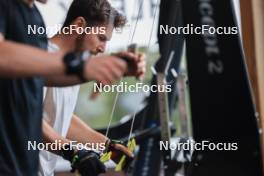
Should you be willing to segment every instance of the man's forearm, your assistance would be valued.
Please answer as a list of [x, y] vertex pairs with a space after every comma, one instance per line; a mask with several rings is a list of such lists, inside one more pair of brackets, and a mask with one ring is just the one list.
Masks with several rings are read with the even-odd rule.
[[0, 76], [10, 77], [19, 78], [17, 77], [40, 76], [64, 75], [65, 71], [65, 67], [63, 63], [62, 58], [64, 54], [62, 53], [49, 53], [43, 50], [39, 49], [29, 46], [8, 41], [2, 41], [0, 44]]
[[50, 53], [40, 49], [25, 45], [19, 44], [13, 42], [7, 41], [0, 41], [0, 77], [17, 78], [36, 76], [41, 76], [45, 78], [47, 86], [69, 86], [78, 84], [82, 83], [77, 76], [70, 76], [65, 74], [65, 66], [63, 60], [64, 53], [59, 52], [55, 53]]
[[68, 76], [64, 75], [66, 76], [49, 76], [45, 77], [45, 86], [50, 87], [55, 87], [53, 86], [59, 87], [70, 86], [74, 85], [79, 84], [81, 83], [80, 79], [76, 76]]
[[[64, 138], [55, 131], [44, 119], [42, 122], [42, 123], [43, 142], [46, 143], [55, 143], [56, 141], [56, 140], [61, 142], [61, 144], [68, 144], [71, 142], [68, 139]], [[49, 149], [49, 151], [55, 154], [60, 154], [61, 149], [58, 148], [58, 150], [53, 150]]]
[[73, 117], [71, 121], [70, 127], [67, 134], [67, 138], [71, 140], [77, 141], [84, 144], [89, 143], [105, 143], [107, 139], [104, 135], [96, 131], [91, 128], [78, 117], [75, 115], [73, 115]]

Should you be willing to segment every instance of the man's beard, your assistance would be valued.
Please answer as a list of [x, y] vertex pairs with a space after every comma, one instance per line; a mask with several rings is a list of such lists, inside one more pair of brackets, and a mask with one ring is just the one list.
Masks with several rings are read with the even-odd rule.
[[[85, 50], [84, 46], [85, 38], [85, 34], [82, 34], [78, 36], [75, 43], [75, 52], [79, 53], [84, 51]], [[93, 55], [97, 55], [99, 53], [96, 51], [91, 51], [90, 49], [90, 53]]]
[[84, 40], [85, 36], [82, 34], [78, 36], [75, 42], [75, 47], [74, 52], [77, 52], [78, 53], [83, 51], [84, 49], [83, 48], [84, 44]]

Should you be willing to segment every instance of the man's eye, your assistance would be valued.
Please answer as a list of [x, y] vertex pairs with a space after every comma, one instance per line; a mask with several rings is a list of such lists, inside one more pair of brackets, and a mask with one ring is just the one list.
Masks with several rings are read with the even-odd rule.
[[106, 42], [106, 37], [102, 36], [99, 36], [99, 40], [104, 42], [105, 40]]

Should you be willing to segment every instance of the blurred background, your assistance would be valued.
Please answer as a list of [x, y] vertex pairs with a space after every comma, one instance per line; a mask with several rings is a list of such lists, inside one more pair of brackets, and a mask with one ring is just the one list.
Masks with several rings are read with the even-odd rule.
[[[142, 8], [140, 8], [141, 4], [141, 0], [110, 0], [110, 2], [113, 6], [126, 15], [128, 22], [124, 29], [120, 30], [114, 32], [112, 39], [108, 44], [106, 52], [109, 53], [127, 49], [127, 46], [132, 43], [137, 43], [141, 52], [146, 52], [147, 64], [147, 73], [143, 83], [149, 84], [152, 76], [151, 73], [151, 67], [159, 57], [157, 41], [157, 36], [159, 5], [159, 0], [143, 0]], [[113, 107], [115, 99], [117, 93], [101, 93], [96, 99], [92, 100], [90, 98], [93, 88], [93, 83], [89, 83], [81, 86], [77, 105], [75, 111], [76, 114], [91, 126], [96, 128], [107, 127]], [[72, 1], [72, 0], [51, 0], [45, 5], [37, 4], [44, 18], [47, 27], [53, 27], [59, 24], [63, 24], [67, 11]], [[140, 109], [141, 103], [147, 93], [134, 93], [126, 92], [124, 93], [119, 93], [116, 106], [113, 115], [113, 124], [118, 122], [126, 114], [133, 113], [138, 109]], [[130, 84], [134, 84], [138, 81], [133, 78], [126, 78], [122, 81], [126, 81]], [[239, 0], [235, 0], [236, 12], [239, 13]], [[178, 114], [177, 110], [174, 114], [174, 123], [177, 124], [178, 118]], [[48, 33], [49, 38], [54, 35], [54, 33]], [[184, 62], [182, 66], [183, 71], [185, 69]]]
[[[147, 73], [143, 82], [146, 84], [150, 83], [151, 75], [150, 68], [158, 58], [157, 32], [158, 20], [159, 0], [155, 0], [143, 1], [142, 7], [140, 8], [141, 4], [141, 0], [110, 0], [111, 4], [121, 12], [126, 15], [128, 23], [122, 30], [118, 30], [114, 32], [112, 39], [108, 44], [106, 53], [116, 52], [122, 50], [126, 50], [128, 45], [132, 43], [137, 43], [140, 52], [147, 52]], [[111, 113], [114, 105], [115, 98], [117, 94], [116, 92], [104, 93], [99, 94], [96, 99], [90, 99], [93, 89], [93, 83], [89, 83], [87, 84], [83, 84], [80, 91], [77, 105], [75, 111], [77, 115], [90, 125], [97, 128], [106, 127], [109, 122]], [[72, 1], [73, 0], [52, 0], [45, 5], [37, 4], [44, 18], [47, 27], [53, 27], [59, 24], [63, 24], [67, 11]], [[134, 113], [136, 109], [140, 109], [141, 103], [144, 98], [146, 93], [134, 93], [127, 92], [123, 93], [119, 93], [116, 106], [114, 110], [113, 119], [113, 124], [120, 120], [120, 118], [129, 113]], [[131, 84], [136, 84], [137, 80], [130, 77], [123, 80]], [[54, 33], [48, 33], [49, 38], [54, 35]], [[156, 15], [154, 14], [156, 9]]]

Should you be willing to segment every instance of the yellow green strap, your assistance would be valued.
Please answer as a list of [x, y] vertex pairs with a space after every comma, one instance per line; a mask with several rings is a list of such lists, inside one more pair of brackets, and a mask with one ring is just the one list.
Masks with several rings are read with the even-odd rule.
[[[121, 159], [117, 165], [116, 166], [115, 171], [122, 171], [126, 161], [126, 155], [123, 155], [121, 158]], [[134, 151], [136, 147], [136, 143], [135, 139], [131, 139], [128, 143], [128, 146], [127, 144], [128, 149], [132, 152], [134, 152]]]
[[108, 153], [104, 153], [100, 158], [100, 160], [103, 164], [104, 163], [110, 160], [111, 158], [112, 152], [106, 152]]

